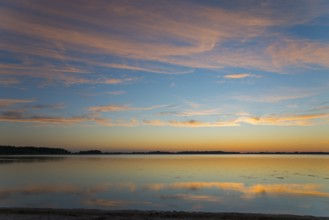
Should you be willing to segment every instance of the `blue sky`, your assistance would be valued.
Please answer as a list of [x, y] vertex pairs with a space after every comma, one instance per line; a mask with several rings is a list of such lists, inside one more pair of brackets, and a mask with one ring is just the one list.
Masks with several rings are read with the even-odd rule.
[[72, 149], [98, 148], [104, 150], [216, 150], [311, 150], [329, 151], [328, 131], [329, 113], [329, 1], [319, 1], [125, 1], [13, 1], [0, 2], [0, 144], [49, 146], [60, 146]]

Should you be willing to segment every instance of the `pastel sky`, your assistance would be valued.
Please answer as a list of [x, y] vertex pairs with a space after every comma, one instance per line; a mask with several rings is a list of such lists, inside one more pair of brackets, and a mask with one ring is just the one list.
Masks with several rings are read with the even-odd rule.
[[32, 0], [5, 0], [0, 2], [0, 145], [63, 147], [70, 150], [97, 149], [108, 151], [179, 150], [279, 151], [329, 151], [329, 1], [323, 0], [294, 1], [278, 0], [273, 1], [257, 0], [198, 1], [194, 0], [177, 1], [145, 0], [96, 1]]

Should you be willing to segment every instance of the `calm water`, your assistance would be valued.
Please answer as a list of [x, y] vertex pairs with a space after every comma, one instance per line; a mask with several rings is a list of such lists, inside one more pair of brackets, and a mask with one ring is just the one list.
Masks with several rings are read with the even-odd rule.
[[204, 211], [217, 212], [247, 212], [304, 214], [320, 216], [329, 216], [329, 156], [247, 155], [229, 155], [157, 156], [94, 156], [42, 157], [27, 156], [16, 157], [0, 157], [0, 207], [42, 207], [65, 208], [118, 209], [160, 210]]

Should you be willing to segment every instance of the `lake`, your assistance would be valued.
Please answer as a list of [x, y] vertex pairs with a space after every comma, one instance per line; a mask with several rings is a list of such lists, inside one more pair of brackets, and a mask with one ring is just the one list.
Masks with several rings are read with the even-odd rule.
[[62, 208], [78, 208], [120, 210], [132, 209], [137, 210], [165, 210], [223, 212], [274, 213], [323, 216], [329, 216], [329, 157], [324, 155], [125, 155], [107, 156], [0, 156], [0, 207]]

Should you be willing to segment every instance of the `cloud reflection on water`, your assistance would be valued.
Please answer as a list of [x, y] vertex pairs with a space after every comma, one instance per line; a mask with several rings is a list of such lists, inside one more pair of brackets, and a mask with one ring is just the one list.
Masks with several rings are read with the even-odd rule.
[[198, 190], [209, 189], [211, 188], [226, 191], [235, 191], [243, 194], [242, 195], [241, 198], [253, 198], [257, 196], [263, 195], [272, 196], [280, 195], [301, 196], [310, 196], [325, 197], [329, 197], [329, 192], [321, 192], [321, 185], [317, 184], [255, 184], [247, 187], [244, 183], [217, 182], [178, 182], [180, 183], [162, 184], [149, 184], [144, 188], [151, 190], [158, 191], [166, 189]]
[[169, 199], [193, 201], [210, 202], [222, 203], [223, 201], [219, 196], [205, 195], [200, 195], [182, 194], [176, 194], [174, 195], [160, 195], [159, 198], [162, 199]]
[[[29, 185], [21, 187], [5, 188], [0, 189], [0, 198], [7, 198], [18, 195], [23, 197], [40, 194], [48, 194], [52, 197], [58, 197], [64, 199], [60, 194], [71, 195], [78, 197], [80, 202], [88, 206], [103, 207], [112, 207], [116, 208], [121, 207], [139, 205], [149, 206], [156, 205], [151, 203], [154, 199], [168, 200], [176, 200], [194, 202], [207, 202], [224, 203], [226, 197], [232, 195], [232, 193], [242, 199], [254, 199], [258, 197], [271, 196], [278, 196], [282, 197], [286, 196], [303, 197], [324, 197], [329, 198], [329, 193], [322, 190], [321, 185], [317, 184], [256, 184], [248, 186], [243, 183], [227, 182], [179, 182], [164, 184], [159, 183], [140, 185], [133, 183], [121, 182], [123, 183], [105, 184], [90, 186], [81, 186], [68, 184], [50, 185]], [[134, 199], [137, 194], [140, 201]], [[117, 196], [125, 194], [125, 196]]]

